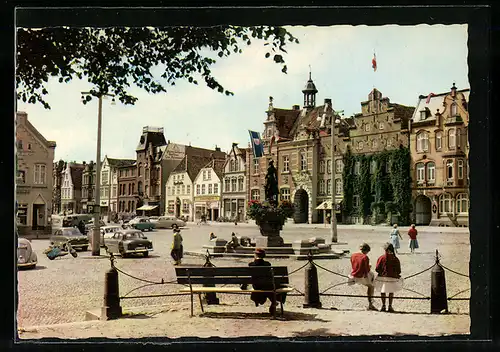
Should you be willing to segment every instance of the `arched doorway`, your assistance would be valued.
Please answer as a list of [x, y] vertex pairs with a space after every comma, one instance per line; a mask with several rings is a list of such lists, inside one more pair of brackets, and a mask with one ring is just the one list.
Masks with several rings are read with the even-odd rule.
[[431, 208], [431, 200], [427, 196], [423, 195], [418, 195], [415, 201], [415, 221], [416, 225], [429, 225], [431, 221], [432, 217]]
[[294, 218], [294, 222], [297, 223], [307, 223], [308, 221], [308, 215], [309, 207], [308, 196], [307, 192], [303, 189], [300, 189], [296, 191], [294, 198], [295, 209]]

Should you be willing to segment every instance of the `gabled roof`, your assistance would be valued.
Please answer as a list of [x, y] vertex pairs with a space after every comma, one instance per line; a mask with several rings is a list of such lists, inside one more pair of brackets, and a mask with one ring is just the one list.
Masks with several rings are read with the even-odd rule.
[[307, 129], [312, 130], [319, 129], [321, 122], [316, 119], [321, 116], [325, 113], [329, 116], [331, 116], [331, 111], [325, 111], [325, 105], [321, 105], [314, 108], [310, 110], [303, 114], [299, 115], [290, 131], [290, 137], [288, 138], [293, 138], [299, 131], [302, 125]]
[[[421, 118], [420, 112], [428, 108], [429, 112], [426, 120], [434, 120], [438, 108], [442, 114], [444, 109], [443, 104], [444, 98], [451, 92], [445, 92], [447, 93], [442, 93], [431, 96], [429, 103], [426, 104], [427, 96], [421, 95], [419, 97], [419, 101], [411, 117], [414, 122], [419, 122]], [[467, 103], [469, 100], [470, 89], [463, 89], [461, 90], [457, 90], [457, 94], [461, 92], [464, 96]]]
[[192, 156], [206, 157], [210, 157], [211, 158], [212, 156], [217, 159], [224, 159], [226, 158], [226, 154], [225, 152], [208, 149], [190, 146], [186, 146], [186, 154]]
[[31, 123], [28, 119], [27, 114], [27, 113], [23, 111], [19, 111], [16, 113], [17, 117], [23, 116], [24, 118], [24, 123], [25, 125], [30, 131], [32, 133], [48, 148], [55, 148], [56, 146], [56, 142], [54, 141], [48, 141]]
[[109, 164], [111, 167], [115, 167], [128, 166], [133, 164], [137, 161], [136, 160], [130, 159], [116, 159], [110, 158], [108, 157], [107, 159]]
[[[178, 165], [173, 169], [171, 173], [175, 173], [186, 172], [191, 180], [194, 181], [200, 170], [211, 161], [211, 158], [209, 157], [186, 155]], [[224, 162], [224, 160], [221, 161]], [[216, 159], [219, 160], [221, 159]]]
[[285, 109], [273, 108], [272, 113], [273, 111], [275, 122], [276, 120], [276, 126], [279, 132], [279, 136], [282, 138], [292, 138], [293, 135], [291, 131], [301, 111], [293, 109]]
[[394, 109], [394, 118], [399, 118], [402, 120], [403, 124], [407, 123], [410, 118], [412, 118], [413, 114], [415, 110], [415, 107], [411, 107], [399, 104], [391, 103], [389, 103], [389, 107], [393, 107]]
[[216, 174], [219, 178], [220, 179], [222, 179], [223, 172], [224, 170], [225, 160], [218, 159], [214, 159], [210, 161], [205, 165], [201, 168], [212, 168]]

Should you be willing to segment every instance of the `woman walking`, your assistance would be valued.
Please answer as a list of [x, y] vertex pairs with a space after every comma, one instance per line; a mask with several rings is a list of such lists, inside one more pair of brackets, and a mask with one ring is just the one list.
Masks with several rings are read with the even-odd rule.
[[[392, 305], [393, 301], [394, 293], [401, 290], [403, 281], [400, 276], [401, 272], [400, 260], [396, 257], [394, 248], [391, 243], [386, 243], [384, 246], [385, 254], [379, 257], [377, 261], [376, 268], [378, 275], [375, 281], [375, 288], [381, 291], [382, 306], [381, 311], [395, 312]], [[388, 293], [388, 307], [386, 311], [386, 296]]]
[[173, 231], [174, 235], [171, 251], [171, 256], [174, 260], [175, 261], [174, 265], [179, 265], [181, 264], [181, 260], [183, 256], [183, 246], [182, 244], [183, 240], [179, 229], [175, 227]]
[[414, 253], [415, 249], [418, 249], [419, 247], [417, 239], [417, 231], [415, 227], [415, 224], [412, 224], [411, 227], [408, 232], [408, 235], [410, 239], [409, 242], [409, 246], [411, 253]]
[[403, 240], [402, 239], [402, 237], [399, 231], [398, 226], [399, 225], [395, 224], [393, 225], [393, 229], [390, 235], [390, 241], [394, 248], [394, 253], [397, 254], [397, 249], [401, 248], [400, 247], [400, 243], [399, 239]]

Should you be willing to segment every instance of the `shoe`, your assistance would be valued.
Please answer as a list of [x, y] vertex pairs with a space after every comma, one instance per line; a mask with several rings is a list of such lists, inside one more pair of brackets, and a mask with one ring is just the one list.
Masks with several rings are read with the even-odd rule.
[[391, 307], [389, 307], [387, 311], [391, 313], [394, 313], [395, 312], [393, 308]]
[[383, 305], [380, 310], [381, 312], [385, 312], [386, 311], [386, 307], [387, 306]]
[[370, 304], [367, 308], [368, 311], [378, 311], [378, 309], [372, 304]]

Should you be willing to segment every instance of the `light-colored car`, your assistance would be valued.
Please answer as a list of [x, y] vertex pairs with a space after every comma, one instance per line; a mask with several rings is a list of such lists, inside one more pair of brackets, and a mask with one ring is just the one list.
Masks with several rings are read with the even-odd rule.
[[151, 222], [148, 218], [144, 217], [136, 217], [129, 221], [127, 225], [131, 226], [132, 228], [144, 231], [148, 230], [149, 231], [153, 231], [156, 227], [154, 222]]
[[156, 228], [172, 228], [175, 223], [178, 227], [183, 227], [187, 225], [184, 221], [172, 216], [161, 216], [157, 219], [159, 220], [154, 221]]
[[119, 254], [123, 257], [133, 254], [141, 254], [145, 257], [149, 256], [149, 252], [153, 250], [153, 246], [151, 241], [139, 230], [133, 229], [126, 229], [114, 233], [111, 238], [105, 238], [105, 244], [107, 248], [107, 253]]
[[[111, 225], [110, 226], [106, 226], [100, 227], [100, 233], [101, 231], [100, 240], [100, 246], [104, 248], [105, 238], [111, 238], [114, 233], [119, 231], [122, 230], [122, 226]], [[90, 231], [86, 233], [90, 244], [92, 241], [93, 231]]]
[[24, 238], [18, 238], [17, 257], [17, 267], [25, 269], [32, 269], [36, 267], [37, 263], [37, 258], [36, 254], [32, 249], [31, 244], [29, 240]]
[[61, 249], [66, 250], [66, 243], [69, 242], [74, 249], [80, 249], [84, 251], [88, 250], [89, 242], [88, 238], [80, 232], [78, 228], [72, 227], [65, 227], [55, 231], [53, 236], [51, 236], [49, 240], [51, 245], [61, 246]]

